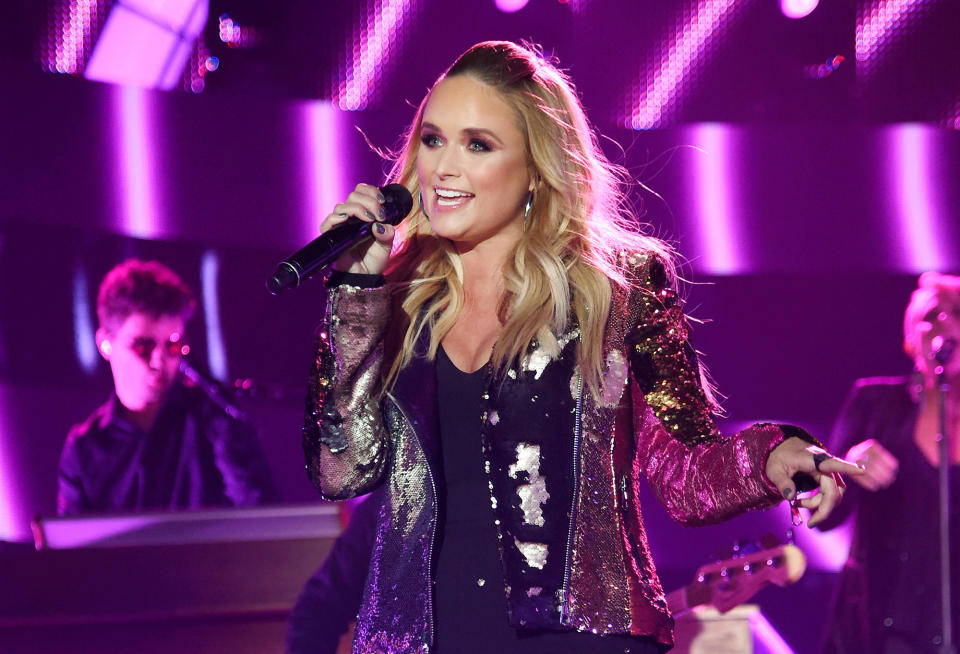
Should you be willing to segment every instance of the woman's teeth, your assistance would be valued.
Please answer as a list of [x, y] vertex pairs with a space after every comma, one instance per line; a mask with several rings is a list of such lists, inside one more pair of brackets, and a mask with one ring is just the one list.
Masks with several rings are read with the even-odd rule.
[[453, 206], [461, 203], [472, 196], [471, 194], [463, 192], [443, 189], [436, 189], [437, 198], [437, 204], [440, 206]]

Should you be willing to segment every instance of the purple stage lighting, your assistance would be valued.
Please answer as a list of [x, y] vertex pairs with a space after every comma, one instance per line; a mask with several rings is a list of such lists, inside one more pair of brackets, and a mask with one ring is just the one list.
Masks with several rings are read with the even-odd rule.
[[858, 9], [855, 31], [855, 48], [858, 76], [865, 78], [871, 76], [879, 67], [883, 58], [892, 48], [898, 39], [912, 29], [940, 0], [873, 0]]
[[158, 142], [153, 133], [154, 123], [152, 111], [154, 98], [153, 92], [136, 87], [118, 86], [113, 89], [114, 99], [114, 118], [111, 124], [119, 126], [119, 131], [114, 130], [115, 152], [116, 205], [121, 212], [117, 225], [121, 233], [138, 238], [155, 238], [161, 234], [160, 215], [157, 198], [154, 145]]
[[206, 22], [208, 14], [208, 3], [204, 0], [166, 0], [162, 2], [147, 0], [118, 0], [113, 6], [84, 72], [85, 76], [92, 80], [165, 89], [173, 89], [180, 80], [197, 38]]
[[528, 4], [528, 0], [495, 0], [495, 4], [498, 9], [505, 13], [514, 13], [524, 8]]
[[226, 348], [220, 318], [218, 283], [220, 262], [218, 254], [212, 250], [208, 250], [203, 254], [201, 264], [201, 277], [204, 320], [206, 330], [208, 369], [213, 376], [221, 381], [226, 380], [228, 376]]
[[892, 127], [890, 133], [889, 162], [890, 188], [894, 192], [893, 204], [897, 219], [897, 232], [903, 249], [899, 254], [901, 268], [906, 271], [916, 273], [926, 270], [942, 270], [948, 263], [949, 257], [945, 249], [949, 242], [942, 220], [938, 199], [940, 182], [935, 177], [934, 172], [938, 167], [935, 154], [936, 128], [917, 124], [905, 124]]
[[73, 310], [75, 349], [78, 363], [83, 371], [88, 375], [92, 375], [96, 370], [99, 357], [95, 341], [95, 325], [91, 305], [88, 279], [86, 272], [81, 266], [75, 270], [73, 281]]
[[18, 530], [18, 526], [25, 524], [25, 517], [21, 513], [18, 500], [19, 494], [19, 482], [17, 458], [13, 449], [17, 433], [10, 419], [12, 413], [10, 405], [11, 398], [7, 397], [7, 391], [0, 385], [0, 540], [23, 540], [28, 535]]
[[[837, 571], [841, 570], [848, 557], [852, 533], [852, 522], [848, 522], [826, 532], [803, 528], [797, 529], [793, 532], [798, 546], [806, 553], [810, 568], [827, 571]], [[784, 505], [783, 510], [783, 523], [787, 529], [790, 519], [788, 506]]]
[[55, 0], [50, 7], [48, 17], [48, 29], [46, 42], [41, 44], [41, 68], [48, 72], [75, 74], [82, 73], [104, 22], [107, 0]]
[[335, 100], [340, 108], [346, 110], [360, 110], [367, 107], [391, 68], [407, 37], [409, 25], [419, 10], [420, 0], [376, 0], [368, 9], [363, 25], [354, 32], [351, 42], [352, 47], [342, 62], [338, 88], [334, 92]]
[[757, 642], [757, 651], [767, 654], [795, 654], [793, 650], [762, 613], [759, 610], [750, 616], [750, 631]]
[[740, 188], [733, 169], [735, 147], [730, 147], [734, 134], [733, 127], [717, 124], [702, 124], [693, 128], [693, 142], [699, 150], [693, 170], [695, 193], [697, 204], [696, 216], [699, 239], [699, 269], [712, 274], [733, 274], [744, 271], [748, 266], [742, 251], [744, 239], [737, 224], [736, 217], [739, 213], [731, 196], [734, 189]]
[[259, 33], [255, 28], [240, 25], [239, 23], [227, 14], [223, 14], [219, 16], [218, 25], [218, 34], [221, 41], [225, 43], [231, 48], [244, 49], [252, 47], [258, 44], [261, 40]]
[[807, 16], [815, 10], [819, 3], [819, 0], [780, 0], [780, 7], [783, 14], [787, 17], [793, 19], [799, 19]]
[[745, 3], [737, 0], [701, 0], [695, 8], [685, 7], [674, 34], [666, 40], [657, 51], [662, 53], [661, 57], [646, 74], [646, 80], [635, 85], [629, 102], [626, 127], [639, 130], [661, 127], [670, 112], [679, 103], [693, 78], [734, 19], [741, 13]]
[[305, 209], [302, 220], [303, 230], [299, 240], [307, 242], [317, 238], [321, 221], [334, 205], [344, 199], [348, 192], [343, 180], [353, 178], [350, 161], [341, 142], [345, 123], [342, 113], [328, 102], [312, 101], [303, 103], [299, 110], [299, 119], [293, 122], [298, 125], [294, 141], [303, 144], [302, 162], [299, 168], [302, 172], [305, 203]]
[[960, 130], [960, 99], [954, 105], [951, 111], [948, 112], [944, 122], [944, 126], [949, 129]]

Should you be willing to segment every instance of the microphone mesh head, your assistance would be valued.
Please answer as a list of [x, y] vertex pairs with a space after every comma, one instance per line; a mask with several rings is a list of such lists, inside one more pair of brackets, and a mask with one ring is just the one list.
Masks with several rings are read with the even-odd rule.
[[381, 188], [380, 190], [384, 197], [383, 207], [385, 214], [384, 222], [395, 225], [402, 221], [410, 212], [413, 206], [413, 200], [410, 191], [404, 186], [400, 184], [394, 183]]

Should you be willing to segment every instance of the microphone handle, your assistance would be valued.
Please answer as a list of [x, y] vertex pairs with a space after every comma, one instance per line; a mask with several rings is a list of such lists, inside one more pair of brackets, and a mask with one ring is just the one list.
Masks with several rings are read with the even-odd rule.
[[274, 295], [288, 288], [295, 287], [318, 270], [329, 265], [343, 253], [360, 242], [366, 237], [370, 236], [373, 223], [352, 217], [340, 225], [315, 239], [305, 247], [279, 264], [273, 276], [267, 280], [267, 288]]

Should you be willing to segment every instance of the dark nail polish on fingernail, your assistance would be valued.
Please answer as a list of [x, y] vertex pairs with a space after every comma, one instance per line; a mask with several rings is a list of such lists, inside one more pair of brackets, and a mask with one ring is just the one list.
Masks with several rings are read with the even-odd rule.
[[782, 494], [785, 499], [790, 499], [793, 493], [792, 489], [788, 488], [786, 488], [782, 490]]
[[384, 234], [386, 230], [385, 226], [382, 224], [377, 224], [375, 227], [378, 233], [380, 234]]
[[385, 209], [381, 208], [378, 211], [379, 216], [381, 220], [385, 220], [386, 218], [386, 213]]
[[365, 210], [366, 215], [372, 220], [376, 220], [376, 218], [374, 214], [368, 210]]
[[377, 194], [377, 199], [381, 204], [385, 202], [385, 197], [380, 193]]

